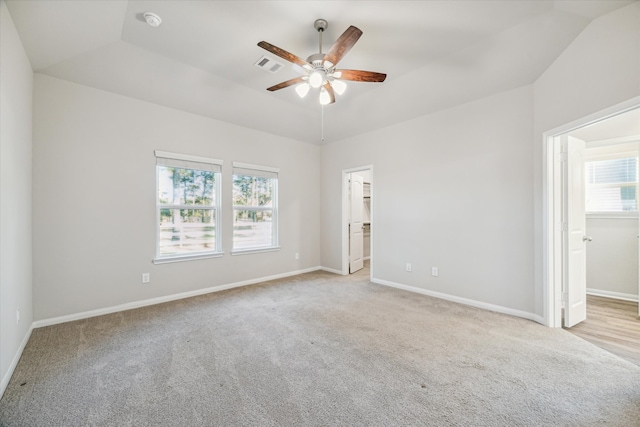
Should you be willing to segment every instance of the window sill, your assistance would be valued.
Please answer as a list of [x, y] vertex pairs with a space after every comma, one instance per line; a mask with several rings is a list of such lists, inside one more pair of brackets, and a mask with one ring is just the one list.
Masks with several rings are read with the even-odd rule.
[[614, 212], [608, 213], [588, 213], [587, 211], [586, 216], [587, 219], [638, 219], [638, 212], [626, 213], [618, 213]]
[[277, 246], [270, 246], [272, 247], [258, 248], [252, 248], [232, 251], [231, 254], [232, 256], [249, 254], [267, 252], [279, 251], [281, 247]]
[[218, 258], [223, 256], [225, 252], [216, 252], [214, 253], [198, 254], [178, 256], [155, 258], [152, 261], [153, 264], [162, 264], [179, 262], [199, 260], [213, 258]]

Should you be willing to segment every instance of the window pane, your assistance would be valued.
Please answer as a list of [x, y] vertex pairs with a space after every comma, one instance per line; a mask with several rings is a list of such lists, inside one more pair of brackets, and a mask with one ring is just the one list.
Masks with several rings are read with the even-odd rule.
[[159, 251], [160, 255], [177, 255], [198, 252], [211, 251], [215, 249], [215, 211], [210, 209], [160, 209], [160, 224]]
[[588, 176], [588, 183], [593, 184], [622, 183], [630, 183], [637, 182], [637, 158], [623, 158], [619, 159], [587, 162]]
[[234, 249], [245, 249], [249, 248], [273, 246], [273, 224], [272, 220], [273, 212], [270, 210], [263, 211], [253, 210], [234, 210], [233, 237]]
[[589, 189], [587, 197], [587, 203], [586, 208], [587, 212], [618, 212], [637, 211], [636, 194], [636, 186], [618, 187], [607, 186], [609, 187], [593, 187]]
[[163, 166], [158, 166], [159, 202], [162, 204], [169, 204], [184, 205], [189, 204], [210, 206], [214, 204], [214, 193], [215, 173], [211, 171], [178, 168]]
[[273, 206], [273, 195], [274, 179], [270, 178], [258, 177], [247, 175], [233, 175], [233, 198], [234, 206], [238, 206], [269, 207]]

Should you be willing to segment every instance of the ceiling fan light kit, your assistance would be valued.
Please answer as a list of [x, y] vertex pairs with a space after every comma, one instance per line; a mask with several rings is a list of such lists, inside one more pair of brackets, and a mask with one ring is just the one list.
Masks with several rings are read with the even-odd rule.
[[342, 95], [346, 90], [347, 86], [345, 82], [336, 78], [331, 83], [332, 86], [334, 90], [338, 95]]
[[[312, 88], [316, 89], [320, 88], [323, 84], [325, 79], [325, 74], [322, 72], [318, 70], [313, 70], [308, 76], [308, 83]], [[302, 83], [305, 84], [307, 83]]]
[[327, 90], [323, 86], [322, 89], [320, 91], [319, 101], [321, 105], [327, 105], [332, 102], [329, 94]]
[[306, 84], [300, 84], [295, 87], [295, 89], [300, 98], [304, 98], [308, 93], [310, 90], [310, 85]]
[[341, 95], [346, 91], [347, 85], [344, 81], [369, 82], [383, 82], [386, 78], [386, 74], [375, 72], [356, 70], [339, 70], [335, 68], [338, 63], [355, 44], [363, 32], [354, 26], [350, 26], [336, 41], [327, 54], [322, 54], [322, 35], [328, 26], [328, 22], [323, 19], [317, 19], [314, 23], [314, 27], [319, 33], [319, 53], [310, 55], [306, 61], [295, 55], [264, 41], [259, 42], [258, 46], [277, 56], [295, 64], [294, 68], [303, 75], [267, 88], [267, 90], [273, 91], [294, 85], [297, 93], [302, 99], [313, 89], [320, 89], [319, 98], [320, 105], [327, 105], [335, 102], [335, 94]]

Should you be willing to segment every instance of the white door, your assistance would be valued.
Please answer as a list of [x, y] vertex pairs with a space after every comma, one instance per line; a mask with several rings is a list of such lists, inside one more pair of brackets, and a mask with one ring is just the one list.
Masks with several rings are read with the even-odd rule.
[[581, 140], [568, 136], [563, 138], [563, 143], [566, 147], [567, 159], [564, 176], [566, 200], [565, 217], [566, 221], [565, 248], [565, 255], [564, 298], [565, 303], [564, 312], [564, 327], [571, 327], [586, 319], [586, 244], [589, 239], [586, 235], [585, 194], [585, 143]]
[[355, 174], [350, 174], [350, 209], [349, 232], [349, 266], [350, 274], [363, 268], [363, 246], [364, 248], [363, 231], [364, 227], [363, 220], [363, 177]]

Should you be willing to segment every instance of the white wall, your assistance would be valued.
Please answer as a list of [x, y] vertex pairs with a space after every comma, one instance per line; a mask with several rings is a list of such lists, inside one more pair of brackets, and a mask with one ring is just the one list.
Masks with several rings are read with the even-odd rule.
[[[533, 108], [532, 88], [527, 86], [419, 118], [384, 129], [323, 146], [322, 154], [322, 265], [341, 271], [341, 170], [374, 164], [373, 243], [373, 275], [376, 279], [529, 313], [533, 312], [533, 209], [531, 191], [533, 186], [532, 163]], [[440, 277], [431, 277], [432, 266], [439, 267]], [[405, 272], [406, 262], [412, 263], [413, 272]]]
[[[34, 89], [34, 316], [37, 321], [98, 309], [312, 268], [320, 265], [319, 232], [319, 147], [255, 131], [207, 118], [36, 74]], [[222, 236], [225, 255], [221, 258], [157, 265], [150, 263], [155, 253], [155, 149], [223, 159], [223, 209]], [[233, 161], [279, 167], [279, 223], [281, 251], [237, 256], [230, 255], [232, 237], [231, 180], [231, 165]], [[150, 272], [151, 284], [141, 285], [141, 275]], [[295, 261], [295, 252], [300, 253], [300, 259]]]
[[[10, 15], [4, 2], [0, 1], [0, 183], [0, 384], [0, 396], [6, 387], [30, 330], [32, 319], [32, 247], [31, 204], [32, 105], [33, 72]], [[20, 309], [20, 323], [16, 324], [16, 310]]]
[[587, 218], [586, 225], [586, 234], [594, 239], [587, 246], [587, 287], [589, 291], [605, 295], [621, 297], [637, 297], [638, 293], [638, 218]]
[[640, 3], [637, 2], [598, 18], [592, 22], [534, 84], [534, 160], [535, 264], [535, 312], [543, 315], [543, 201], [546, 196], [543, 193], [543, 178], [546, 172], [543, 168], [543, 133], [606, 109], [640, 95]]

